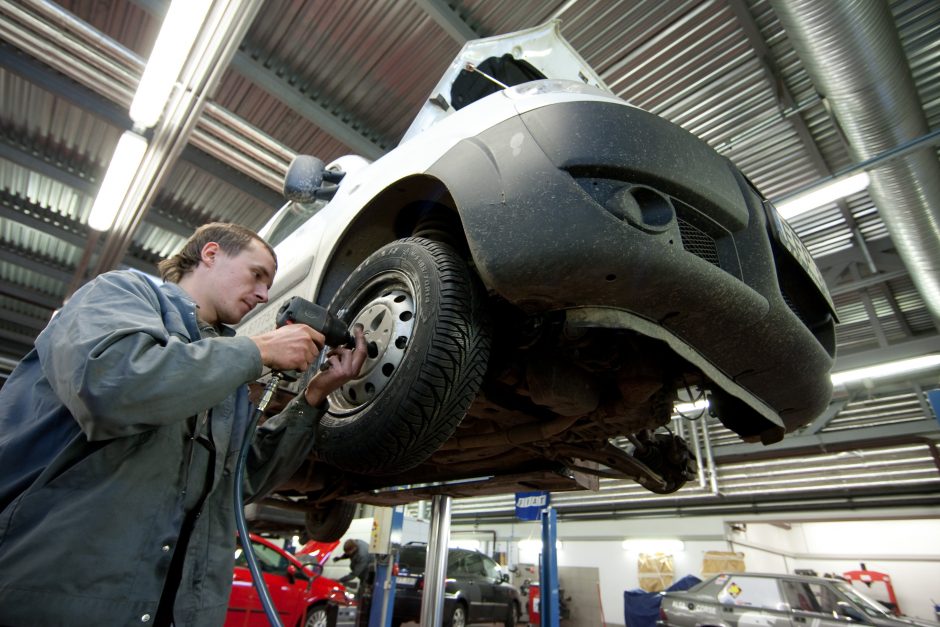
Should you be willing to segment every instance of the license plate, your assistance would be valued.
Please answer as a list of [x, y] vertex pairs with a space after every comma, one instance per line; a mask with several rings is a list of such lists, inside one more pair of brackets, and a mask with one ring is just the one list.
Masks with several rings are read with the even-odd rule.
[[396, 584], [408, 587], [414, 587], [417, 582], [417, 578], [409, 576], [396, 576]]

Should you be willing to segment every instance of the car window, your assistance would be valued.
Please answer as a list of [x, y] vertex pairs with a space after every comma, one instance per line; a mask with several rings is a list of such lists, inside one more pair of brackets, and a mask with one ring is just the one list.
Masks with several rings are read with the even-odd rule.
[[467, 560], [468, 554], [462, 551], [449, 551], [448, 555], [447, 576], [451, 578], [466, 578], [470, 576], [471, 572]]
[[265, 238], [268, 243], [273, 247], [279, 244], [311, 217], [325, 206], [328, 201], [324, 200], [317, 200], [311, 203], [288, 202], [274, 218], [274, 222]]
[[491, 559], [485, 556], [481, 556], [485, 577], [498, 582], [502, 579], [502, 573], [500, 567]]
[[893, 618], [893, 615], [882, 605], [875, 600], [867, 596], [848, 583], [840, 582], [834, 582], [834, 586], [867, 614], [872, 617], [877, 618]]
[[816, 583], [809, 583], [808, 586], [815, 594], [819, 610], [823, 613], [836, 617], [839, 615], [839, 599], [835, 592], [827, 586]]
[[464, 570], [470, 575], [478, 577], [486, 576], [482, 555], [474, 553], [470, 553], [465, 556], [464, 561]]
[[733, 576], [729, 578], [717, 596], [720, 603], [744, 606], [761, 607], [771, 609], [783, 610], [787, 609], [775, 579], [757, 577]]
[[812, 612], [820, 612], [821, 609], [817, 600], [817, 596], [807, 583], [795, 581], [783, 580], [781, 583], [785, 597], [791, 609]]
[[399, 568], [413, 574], [419, 574], [424, 572], [426, 559], [426, 548], [422, 546], [406, 546], [401, 549], [399, 556]]
[[[285, 557], [278, 552], [262, 544], [252, 542], [253, 551], [263, 572], [286, 575], [289, 562]], [[247, 567], [247, 560], [240, 546], [236, 551], [235, 562], [236, 566]]]

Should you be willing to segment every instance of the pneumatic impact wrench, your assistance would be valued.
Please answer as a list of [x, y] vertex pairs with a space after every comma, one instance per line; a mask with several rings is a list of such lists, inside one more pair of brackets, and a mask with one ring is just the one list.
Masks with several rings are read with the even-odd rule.
[[[282, 627], [277, 611], [273, 604], [256, 558], [252, 550], [244, 514], [243, 495], [242, 485], [246, 460], [258, 421], [270, 402], [279, 384], [286, 377], [285, 373], [273, 371], [244, 436], [236, 466], [234, 490], [234, 499], [236, 526], [246, 560], [255, 586], [271, 627]], [[346, 325], [325, 308], [304, 299], [298, 296], [294, 296], [284, 303], [279, 310], [276, 319], [276, 327], [280, 328], [286, 324], [305, 324], [324, 335], [326, 345], [336, 347], [341, 346], [354, 347], [355, 342]]]

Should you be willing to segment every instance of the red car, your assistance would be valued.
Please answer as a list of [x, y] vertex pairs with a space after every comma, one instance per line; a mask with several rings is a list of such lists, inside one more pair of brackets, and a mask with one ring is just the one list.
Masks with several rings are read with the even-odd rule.
[[[267, 539], [251, 534], [252, 547], [258, 561], [273, 602], [285, 627], [327, 627], [331, 613], [335, 617], [335, 607], [353, 604], [353, 597], [340, 582], [321, 576], [323, 562], [328, 558], [330, 550], [307, 556], [312, 559], [312, 563], [303, 563]], [[267, 627], [269, 623], [252, 580], [242, 548], [236, 548], [236, 563], [234, 571], [232, 591], [224, 627]]]

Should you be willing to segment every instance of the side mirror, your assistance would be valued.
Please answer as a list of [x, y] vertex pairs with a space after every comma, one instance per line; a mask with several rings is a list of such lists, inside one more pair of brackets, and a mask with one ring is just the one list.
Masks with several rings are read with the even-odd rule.
[[289, 166], [284, 180], [283, 193], [286, 199], [303, 203], [313, 202], [316, 198], [316, 193], [322, 185], [326, 165], [318, 158], [307, 155], [296, 155]]
[[501, 583], [506, 583], [510, 581], [510, 575], [507, 573], [501, 573], [500, 580]]
[[286, 569], [286, 576], [288, 580], [291, 584], [295, 583], [296, 577], [298, 573], [298, 569], [292, 564], [289, 564]]

